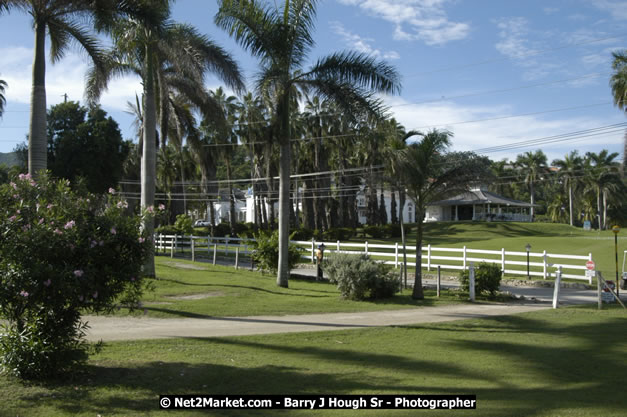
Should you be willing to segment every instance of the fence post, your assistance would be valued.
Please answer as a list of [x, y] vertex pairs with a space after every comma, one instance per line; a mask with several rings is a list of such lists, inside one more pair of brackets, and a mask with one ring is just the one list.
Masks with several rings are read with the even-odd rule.
[[474, 262], [470, 262], [469, 273], [469, 293], [470, 301], [475, 301], [475, 275]]
[[428, 271], [430, 271], [431, 265], [431, 244], [428, 244], [428, 248], [427, 263], [427, 267]]
[[545, 249], [543, 252], [543, 277], [545, 281], [547, 278], [547, 253]]
[[437, 267], [437, 297], [440, 298], [441, 284], [441, 267], [439, 264]]
[[602, 308], [602, 290], [601, 279], [598, 273], [596, 274], [597, 282], [597, 286], [598, 306], [598, 310], [601, 310]]
[[553, 301], [553, 309], [557, 309], [558, 307], [561, 279], [562, 273], [562, 267], [561, 265], [557, 267], [557, 271], [556, 275], [554, 292]]
[[311, 245], [311, 259], [312, 263], [315, 263], [315, 238], [312, 238]]
[[191, 241], [191, 250], [192, 262], [195, 262], [195, 250], [194, 237], [192, 236], [190, 237]]
[[505, 248], [502, 248], [501, 255], [501, 264], [502, 276], [506, 275], [505, 274], [506, 263], [505, 262]]
[[208, 234], [207, 239], [207, 254], [208, 258], [211, 252], [210, 247], [212, 240], [212, 239]]
[[395, 269], [398, 268], [398, 242], [396, 242], [395, 245]]
[[158, 242], [157, 253], [160, 249], [161, 250], [165, 251], [165, 248], [163, 248], [163, 236], [161, 233], [157, 236], [159, 236], [158, 240], [159, 244]]
[[239, 265], [238, 266], [239, 260], [239, 246], [236, 247], [235, 265], [235, 267], [236, 271], [237, 270]]
[[225, 237], [225, 256], [228, 256], [228, 251], [230, 238]]
[[466, 246], [464, 246], [463, 249], [463, 270], [465, 270], [467, 265], [467, 258], [466, 260], [467, 255], [466, 250]]
[[176, 235], [171, 239], [170, 246], [171, 258], [174, 258], [174, 249], [176, 237]]
[[340, 250], [340, 240], [337, 240], [337, 251], [339, 254]]
[[214, 242], [213, 259], [213, 265], [216, 265], [217, 249], [217, 244], [215, 243]]
[[365, 255], [368, 256], [368, 241], [366, 241], [365, 244]]

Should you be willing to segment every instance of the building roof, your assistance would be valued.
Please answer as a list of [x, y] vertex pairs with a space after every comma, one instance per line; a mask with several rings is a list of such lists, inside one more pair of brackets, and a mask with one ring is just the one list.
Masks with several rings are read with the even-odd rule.
[[529, 207], [533, 206], [529, 203], [517, 200], [507, 198], [491, 192], [479, 189], [473, 189], [446, 200], [439, 201], [428, 204], [428, 206], [443, 206], [466, 205], [490, 204], [519, 207]]

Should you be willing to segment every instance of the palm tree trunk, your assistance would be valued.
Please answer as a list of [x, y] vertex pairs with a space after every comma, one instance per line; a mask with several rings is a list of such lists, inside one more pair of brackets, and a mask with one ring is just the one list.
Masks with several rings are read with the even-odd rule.
[[602, 216], [601, 207], [601, 194], [600, 187], [597, 186], [597, 211], [598, 229], [601, 230], [602, 228], [602, 221], [601, 214]]
[[570, 226], [573, 226], [573, 198], [572, 185], [569, 184], [569, 204], [570, 222]]
[[[156, 133], [156, 110], [152, 53], [152, 48], [149, 44], [146, 48], [144, 83], [144, 131], [141, 171], [141, 205], [143, 209], [154, 207], [156, 167], [156, 147], [155, 143]], [[151, 250], [146, 259], [143, 272], [146, 276], [155, 277], [154, 250]], [[145, 216], [143, 223], [143, 227], [146, 233], [152, 237], [154, 232], [154, 216]]]
[[45, 51], [46, 28], [45, 24], [35, 23], [35, 48], [32, 75], [31, 108], [29, 130], [28, 165], [28, 170], [31, 175], [36, 176], [38, 172], [47, 169], [47, 147], [46, 124], [46, 98], [45, 75], [46, 70]]
[[289, 229], [290, 213], [290, 156], [291, 146], [289, 140], [285, 140], [280, 146], [280, 171], [279, 175], [280, 179], [279, 192], [279, 262], [277, 276], [277, 286], [288, 288], [289, 269], [288, 264]]
[[607, 229], [608, 225], [607, 224], [607, 193], [604, 189], [603, 194], [603, 229]]
[[417, 229], [416, 234], [416, 255], [415, 278], [412, 296], [413, 299], [424, 299], [424, 294], [422, 286], [422, 273], [421, 269], [422, 261], [422, 251], [423, 229], [423, 224], [422, 220], [424, 217], [424, 213], [422, 208], [416, 203], [415, 209]]
[[403, 269], [404, 279], [405, 285], [407, 282], [407, 265], [406, 242], [406, 238], [404, 224], [404, 214], [403, 212], [405, 204], [405, 193], [403, 190], [399, 190], [399, 204], [400, 208], [399, 213], [399, 218], [401, 229], [401, 233], [403, 252], [403, 264], [404, 268]]
[[233, 194], [233, 186], [231, 180], [232, 175], [231, 168], [231, 164], [229, 159], [227, 158], [225, 162], [226, 166], [228, 184], [229, 200], [230, 207], [229, 212], [231, 235], [234, 236], [235, 234], [236, 212], [235, 214], [235, 202]]
[[530, 200], [531, 204], [530, 211], [531, 220], [533, 223], [534, 217], [534, 205], [535, 201], [534, 188], [534, 183], [532, 182], [530, 182]]

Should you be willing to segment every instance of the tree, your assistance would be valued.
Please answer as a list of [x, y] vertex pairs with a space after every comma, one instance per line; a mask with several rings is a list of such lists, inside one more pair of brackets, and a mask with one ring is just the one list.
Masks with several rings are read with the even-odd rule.
[[571, 226], [573, 226], [573, 192], [581, 182], [579, 179], [583, 175], [582, 168], [583, 161], [576, 149], [565, 156], [563, 160], [556, 159], [551, 164], [559, 169], [558, 176], [561, 180], [565, 190], [568, 192], [569, 210], [569, 221]]
[[[613, 52], [613, 57], [612, 68], [614, 72], [610, 80], [610, 85], [612, 92], [614, 104], [617, 107], [627, 113], [627, 50], [622, 50], [624, 51]], [[626, 129], [624, 140], [623, 158], [622, 167], [622, 174], [624, 177], [626, 170], [625, 155], [627, 155], [627, 131]]]
[[6, 103], [5, 92], [7, 85], [6, 81], [2, 80], [0, 80], [0, 118], [2, 117]]
[[29, 172], [33, 175], [47, 168], [46, 135], [46, 100], [45, 77], [46, 67], [45, 52], [46, 34], [50, 36], [50, 55], [52, 63], [60, 61], [64, 56], [71, 42], [75, 41], [87, 54], [98, 70], [102, 69], [104, 64], [98, 40], [82, 22], [86, 20], [96, 20], [95, 27], [99, 27], [107, 17], [116, 12], [130, 11], [135, 6], [130, 2], [117, 2], [109, 0], [51, 0], [47, 1], [31, 0], [0, 0], [0, 13], [17, 9], [30, 14], [33, 19], [33, 27], [35, 34], [34, 55], [32, 79], [31, 108], [29, 129], [28, 166]]
[[597, 206], [597, 211], [599, 218], [599, 228], [604, 230], [607, 226], [607, 218], [608, 194], [620, 190], [621, 180], [619, 174], [619, 165], [614, 159], [618, 157], [618, 153], [610, 153], [606, 150], [603, 150], [597, 154], [592, 152], [586, 152], [586, 173], [587, 181], [596, 194]]
[[535, 152], [525, 152], [524, 154], [518, 155], [515, 165], [523, 171], [524, 179], [525, 183], [528, 184], [530, 193], [530, 201], [531, 205], [530, 212], [532, 219], [534, 215], [535, 193], [535, 184], [542, 179], [542, 175], [548, 173], [547, 162], [547, 157], [540, 149]]
[[[110, 28], [114, 40], [115, 48], [108, 52], [106, 69], [99, 71], [95, 67], [88, 76], [88, 97], [96, 101], [112, 77], [124, 75], [129, 73], [141, 76], [143, 83], [143, 115], [142, 130], [143, 134], [141, 180], [141, 208], [154, 207], [155, 195], [157, 135], [157, 102], [160, 97], [161, 120], [166, 121], [164, 114], [169, 107], [163, 103], [169, 97], [166, 74], [171, 74], [169, 85], [198, 99], [196, 104], [204, 111], [208, 113], [216, 109], [210, 100], [200, 100], [207, 95], [202, 93], [206, 72], [214, 72], [230, 86], [238, 90], [243, 88], [239, 68], [225, 51], [189, 25], [177, 24], [170, 20], [170, 0], [147, 0], [143, 3], [153, 12], [148, 18], [128, 20], [118, 19], [113, 22]], [[154, 254], [147, 258], [145, 273], [154, 276]], [[154, 228], [154, 218], [147, 217], [144, 226], [150, 236]], [[167, 127], [162, 126], [161, 136], [167, 135]]]
[[318, 60], [308, 71], [303, 68], [315, 43], [312, 35], [318, 0], [285, 0], [282, 10], [274, 4], [263, 4], [258, 0], [218, 0], [219, 10], [215, 18], [217, 25], [224, 29], [241, 45], [262, 62], [257, 82], [257, 88], [263, 97], [271, 97], [273, 104], [273, 125], [275, 136], [280, 146], [279, 191], [279, 262], [277, 276], [277, 285], [288, 287], [288, 252], [290, 211], [291, 130], [290, 117], [290, 106], [294, 95], [298, 89], [311, 90], [322, 97], [331, 99], [345, 109], [351, 108], [372, 113], [381, 113], [380, 103], [373, 98], [372, 92], [394, 93], [401, 89], [397, 72], [385, 63], [377, 63], [374, 58], [355, 52], [336, 53]]
[[48, 124], [47, 130], [48, 146], [48, 165], [53, 176], [68, 179], [73, 182], [79, 177], [83, 178], [89, 191], [95, 193], [104, 193], [110, 188], [116, 186], [123, 176], [123, 165], [129, 151], [129, 144], [123, 140], [118, 125], [105, 111], [98, 107], [93, 107], [88, 110], [76, 102], [70, 101], [53, 106], [49, 111], [47, 116]]
[[478, 183], [489, 176], [490, 160], [485, 157], [480, 157], [471, 152], [465, 153], [455, 152], [447, 153], [452, 132], [434, 130], [422, 136], [419, 142], [410, 144], [403, 152], [403, 158], [400, 172], [409, 196], [414, 202], [417, 228], [416, 235], [416, 260], [415, 279], [412, 296], [415, 299], [424, 299], [422, 284], [422, 247], [424, 218], [427, 205], [432, 202], [437, 201], [466, 190], [474, 183]]

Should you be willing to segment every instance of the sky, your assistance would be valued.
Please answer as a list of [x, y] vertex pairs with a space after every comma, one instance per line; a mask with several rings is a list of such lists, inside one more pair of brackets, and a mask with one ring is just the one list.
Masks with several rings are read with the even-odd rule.
[[[447, 129], [453, 133], [452, 150], [477, 152], [496, 160], [503, 159], [514, 160], [519, 153], [542, 149], [551, 161], [575, 150], [582, 154], [607, 150], [621, 153], [627, 118], [613, 105], [610, 86], [612, 51], [627, 49], [627, 0], [525, 0], [324, 0], [319, 2], [315, 34], [316, 46], [310, 55], [311, 64], [323, 56], [346, 49], [364, 52], [395, 66], [402, 78], [401, 95], [382, 97], [394, 117], [408, 130]], [[6, 111], [0, 122], [0, 152], [9, 152], [27, 137], [34, 35], [30, 16], [14, 11], [0, 16], [0, 78], [8, 82]], [[231, 53], [243, 69], [250, 87], [254, 85], [257, 61], [212, 23], [218, 6], [212, 0], [178, 0], [173, 7], [173, 20], [192, 24]], [[47, 63], [47, 106], [62, 102], [66, 93], [70, 100], [83, 101], [84, 77], [88, 64], [85, 54], [74, 48], [58, 64]], [[139, 78], [116, 79], [101, 100], [102, 107], [118, 122], [125, 138], [133, 139], [132, 117], [124, 112], [128, 102], [142, 92]], [[215, 89], [221, 85], [220, 80], [209, 77], [206, 88]]]

